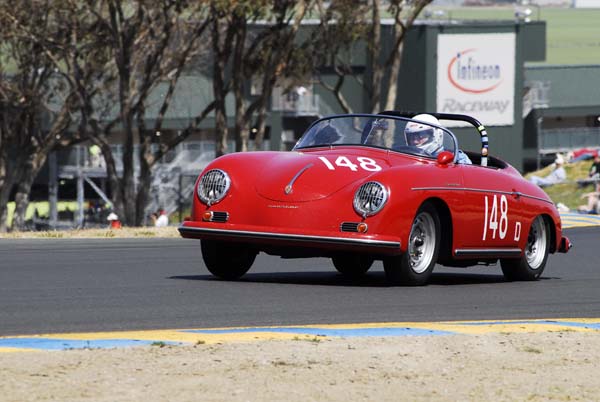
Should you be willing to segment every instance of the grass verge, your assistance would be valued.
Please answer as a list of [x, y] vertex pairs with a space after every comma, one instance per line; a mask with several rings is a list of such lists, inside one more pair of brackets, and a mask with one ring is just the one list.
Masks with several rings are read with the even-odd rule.
[[76, 239], [93, 238], [150, 238], [154, 237], [159, 238], [176, 238], [180, 236], [175, 226], [158, 228], [152, 227], [142, 227], [114, 229], [90, 229], [76, 230], [54, 231], [22, 232], [0, 233], [0, 238], [9, 239], [33, 239], [47, 239], [70, 238]]

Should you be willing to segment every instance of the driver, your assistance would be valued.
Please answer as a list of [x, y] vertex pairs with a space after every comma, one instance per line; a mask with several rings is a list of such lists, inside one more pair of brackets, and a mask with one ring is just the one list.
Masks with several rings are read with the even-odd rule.
[[[433, 125], [441, 126], [437, 118], [428, 114], [418, 114], [412, 118], [419, 121], [411, 121], [407, 123], [404, 131], [407, 145], [416, 147], [424, 151], [433, 156], [437, 156], [440, 152], [444, 151], [443, 144], [443, 130], [424, 123], [429, 123]], [[460, 150], [458, 150], [457, 163], [468, 164], [472, 163], [468, 156]]]

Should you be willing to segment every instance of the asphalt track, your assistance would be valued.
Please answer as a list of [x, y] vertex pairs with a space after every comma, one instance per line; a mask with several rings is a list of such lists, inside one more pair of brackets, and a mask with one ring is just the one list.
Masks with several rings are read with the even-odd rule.
[[197, 241], [180, 239], [0, 240], [0, 336], [53, 333], [185, 328], [204, 328], [356, 323], [419, 322], [467, 320], [520, 320], [581, 317], [600, 318], [600, 227], [568, 229], [566, 233], [576, 246], [569, 253], [551, 255], [542, 280], [535, 282], [505, 282], [498, 267], [477, 267], [469, 269], [449, 269], [437, 266], [431, 285], [424, 287], [394, 287], [387, 284], [379, 262], [361, 283], [350, 282], [337, 274], [328, 259], [285, 260], [265, 255], [259, 256], [252, 269], [240, 282], [227, 282], [214, 279], [203, 266]]

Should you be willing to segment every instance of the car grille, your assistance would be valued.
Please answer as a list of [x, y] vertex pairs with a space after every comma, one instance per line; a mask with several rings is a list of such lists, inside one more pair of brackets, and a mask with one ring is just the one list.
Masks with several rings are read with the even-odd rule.
[[358, 227], [359, 223], [351, 222], [343, 222], [340, 226], [340, 230], [343, 232], [358, 232]]
[[229, 214], [226, 212], [213, 211], [212, 214], [212, 218], [209, 220], [212, 222], [224, 223], [228, 221], [229, 218]]

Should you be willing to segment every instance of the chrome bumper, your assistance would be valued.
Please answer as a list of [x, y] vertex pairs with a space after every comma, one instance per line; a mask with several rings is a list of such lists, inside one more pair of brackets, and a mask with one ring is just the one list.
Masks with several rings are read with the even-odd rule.
[[181, 225], [178, 229], [182, 237], [186, 238], [209, 239], [220, 239], [236, 241], [242, 241], [266, 243], [282, 243], [310, 247], [318, 247], [319, 245], [330, 246], [359, 247], [363, 249], [384, 250], [400, 253], [401, 242], [375, 240], [358, 238], [338, 237], [320, 236], [296, 234], [286, 234], [278, 233], [234, 230], [211, 228], [204, 228], [185, 226]]

